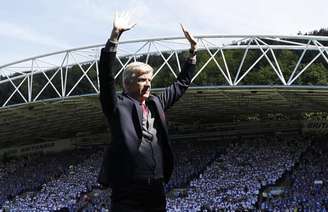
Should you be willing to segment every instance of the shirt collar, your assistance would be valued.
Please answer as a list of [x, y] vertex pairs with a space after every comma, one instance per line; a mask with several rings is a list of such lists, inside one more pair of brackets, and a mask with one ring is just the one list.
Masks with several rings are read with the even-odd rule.
[[[127, 97], [136, 103], [140, 105], [141, 105], [143, 104], [139, 101], [128, 95], [127, 92], [123, 91], [123, 95], [127, 96]], [[148, 99], [146, 99], [145, 101], [145, 105], [146, 103]]]

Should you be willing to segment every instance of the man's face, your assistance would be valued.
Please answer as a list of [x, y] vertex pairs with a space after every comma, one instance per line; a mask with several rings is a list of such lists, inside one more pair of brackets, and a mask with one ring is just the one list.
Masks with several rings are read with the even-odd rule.
[[141, 101], [141, 102], [146, 100], [149, 97], [150, 93], [152, 76], [152, 72], [149, 73], [143, 74], [142, 74], [135, 78], [127, 87], [127, 91], [130, 96]]

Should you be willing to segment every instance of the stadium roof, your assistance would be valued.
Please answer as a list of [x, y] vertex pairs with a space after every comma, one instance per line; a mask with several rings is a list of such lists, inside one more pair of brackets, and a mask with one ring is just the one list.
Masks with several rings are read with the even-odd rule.
[[[256, 114], [281, 113], [287, 116], [292, 120], [297, 120], [301, 119], [304, 112], [328, 112], [328, 90], [317, 88], [290, 88], [268, 87], [248, 87], [242, 88], [222, 87], [218, 88], [212, 87], [203, 88], [192, 88], [169, 110], [167, 115], [170, 122], [180, 124], [188, 124], [195, 123], [203, 125], [211, 123], [230, 123], [238, 121], [239, 117], [244, 115], [249, 116]], [[96, 133], [105, 132], [107, 127], [105, 119], [102, 113], [98, 98], [95, 94], [91, 96], [83, 96], [59, 100], [44, 101], [23, 105], [17, 105], [0, 109], [0, 148], [10, 147], [15, 146], [72, 137], [84, 132]], [[249, 128], [255, 127], [247, 124]]]

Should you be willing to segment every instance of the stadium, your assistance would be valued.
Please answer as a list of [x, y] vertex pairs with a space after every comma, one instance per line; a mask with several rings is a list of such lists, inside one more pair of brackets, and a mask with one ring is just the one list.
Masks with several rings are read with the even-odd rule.
[[[257, 210], [276, 211], [289, 210], [324, 211], [328, 208], [327, 165], [328, 146], [326, 142], [328, 106], [328, 58], [327, 37], [311, 35], [307, 36], [239, 35], [224, 36], [220, 35], [195, 36], [200, 44], [196, 74], [188, 91], [167, 113], [170, 134], [175, 160], [175, 168], [170, 182], [166, 185], [167, 211], [248, 211]], [[0, 66], [0, 206], [3, 211], [110, 211], [110, 189], [104, 189], [96, 182], [105, 147], [110, 144], [110, 132], [99, 102], [99, 89], [98, 66], [101, 44], [62, 51], [30, 58]], [[153, 93], [159, 93], [177, 77], [188, 45], [181, 36], [162, 38], [125, 41], [120, 44], [115, 68], [117, 87], [122, 88], [121, 77], [123, 69], [132, 61], [143, 61], [155, 67]]]

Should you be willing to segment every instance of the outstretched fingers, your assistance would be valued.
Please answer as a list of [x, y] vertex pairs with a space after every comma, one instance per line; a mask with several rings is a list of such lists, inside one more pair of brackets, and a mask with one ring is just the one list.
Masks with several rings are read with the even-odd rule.
[[117, 31], [122, 32], [129, 30], [135, 26], [137, 24], [133, 21], [131, 21], [131, 18], [129, 13], [128, 12], [124, 12], [118, 13], [116, 11], [114, 18], [114, 27]]
[[189, 42], [192, 48], [196, 48], [197, 42], [196, 40], [189, 31], [185, 29], [185, 28], [181, 23], [180, 25], [182, 30], [186, 38]]

